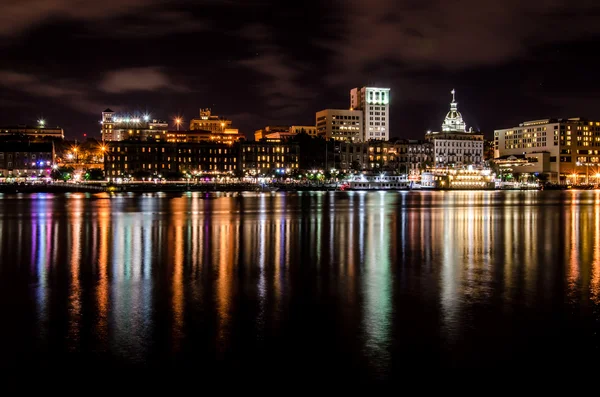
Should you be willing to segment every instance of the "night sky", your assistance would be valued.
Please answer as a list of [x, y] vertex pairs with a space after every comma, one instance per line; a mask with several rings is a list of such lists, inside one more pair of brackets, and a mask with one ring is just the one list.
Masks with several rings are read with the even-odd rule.
[[199, 107], [211, 107], [214, 113], [233, 119], [233, 125], [248, 135], [267, 124], [314, 124], [314, 113], [325, 108], [348, 108], [350, 88], [366, 85], [391, 87], [391, 136], [420, 139], [427, 129], [438, 129], [449, 106], [451, 88], [457, 89], [457, 101], [468, 125], [490, 137], [495, 128], [510, 127], [521, 121], [547, 117], [600, 117], [600, 1], [527, 0], [484, 1], [480, 0], [386, 0], [292, 1], [62, 0], [3, 0], [0, 16], [0, 124], [32, 124], [42, 116], [50, 126], [62, 125], [68, 138], [99, 135], [100, 112], [110, 106], [114, 111], [148, 112], [155, 117], [171, 119], [180, 114], [186, 121], [198, 114]]

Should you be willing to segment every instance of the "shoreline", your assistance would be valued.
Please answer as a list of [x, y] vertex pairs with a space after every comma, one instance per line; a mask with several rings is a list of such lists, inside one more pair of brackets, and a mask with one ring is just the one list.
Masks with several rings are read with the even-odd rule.
[[[293, 186], [273, 184], [261, 189], [258, 185], [244, 184], [192, 184], [188, 185], [182, 184], [132, 184], [128, 185], [90, 184], [66, 184], [58, 183], [56, 184], [0, 184], [0, 193], [8, 194], [29, 193], [74, 193], [78, 192], [97, 193], [105, 192], [110, 193], [151, 193], [156, 192], [173, 193], [196, 192], [262, 192], [266, 193], [273, 192], [296, 192], [319, 191], [342, 191], [332, 186], [322, 185]], [[432, 191], [517, 191], [539, 190], [541, 189], [438, 189], [429, 188], [423, 189], [402, 190], [398, 189], [346, 190], [347, 191]], [[540, 190], [595, 190], [591, 187], [570, 188], [566, 186], [552, 186]]]

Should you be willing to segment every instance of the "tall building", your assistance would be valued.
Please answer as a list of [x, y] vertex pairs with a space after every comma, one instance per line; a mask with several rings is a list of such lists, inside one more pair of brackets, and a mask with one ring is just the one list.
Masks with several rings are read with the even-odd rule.
[[316, 113], [316, 126], [317, 134], [326, 138], [327, 140], [332, 139], [339, 141], [350, 142], [361, 142], [363, 139], [363, 112], [360, 110], [334, 109], [326, 109]]
[[101, 127], [102, 140], [107, 142], [114, 141], [119, 141], [132, 139], [145, 141], [150, 140], [165, 140], [169, 124], [165, 121], [156, 119], [151, 119], [149, 115], [117, 115], [108, 107], [102, 114]]
[[232, 121], [212, 114], [210, 109], [200, 109], [200, 118], [193, 118], [190, 122], [189, 130], [205, 130], [213, 132], [223, 132], [227, 129], [231, 129]]
[[361, 87], [363, 88], [355, 88], [350, 91], [350, 109], [363, 111], [362, 124], [363, 135], [360, 139], [364, 141], [375, 140], [389, 140], [390, 134], [389, 106], [390, 98], [390, 88]]
[[544, 119], [524, 122], [515, 127], [494, 131], [494, 154], [496, 158], [508, 155], [526, 155], [544, 152], [549, 152], [550, 176], [551, 180], [571, 183], [596, 181], [596, 174], [600, 165], [600, 121], [590, 121], [583, 118], [570, 118], [566, 119]]
[[466, 124], [457, 108], [458, 104], [455, 98], [456, 90], [451, 90], [452, 100], [450, 104], [450, 110], [447, 114], [441, 127], [441, 132], [434, 132], [428, 131], [425, 136], [425, 140], [433, 143], [434, 162], [436, 166], [449, 166], [482, 165], [484, 158], [484, 149], [483, 134], [474, 132], [471, 127], [467, 132]]

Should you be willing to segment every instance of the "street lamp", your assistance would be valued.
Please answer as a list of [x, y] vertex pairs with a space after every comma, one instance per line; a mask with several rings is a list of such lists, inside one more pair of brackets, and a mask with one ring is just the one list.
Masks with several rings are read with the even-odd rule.
[[180, 117], [176, 117], [178, 118], [174, 118], [176, 119], [174, 120], [177, 128], [177, 131], [179, 131], [180, 123], [181, 125], [182, 119]]

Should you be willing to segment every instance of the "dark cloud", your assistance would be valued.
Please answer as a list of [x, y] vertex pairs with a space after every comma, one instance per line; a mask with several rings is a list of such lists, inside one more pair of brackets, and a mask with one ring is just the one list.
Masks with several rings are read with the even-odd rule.
[[594, 0], [574, 2], [567, 0], [522, 1], [518, 0], [491, 1], [469, 0], [434, 0], [414, 1], [372, 0], [367, 2], [360, 0], [345, 0], [339, 4], [346, 12], [342, 25], [335, 28], [343, 32], [334, 40], [326, 42], [327, 48], [336, 53], [338, 75], [333, 82], [341, 82], [360, 75], [373, 64], [392, 61], [408, 64], [411, 69], [419, 69], [436, 66], [452, 69], [460, 69], [507, 62], [527, 55], [530, 48], [551, 42], [566, 41], [600, 33], [600, 26], [597, 22], [600, 11], [600, 3]]
[[240, 32], [240, 37], [250, 41], [256, 52], [246, 59], [239, 60], [239, 64], [251, 70], [263, 78], [256, 86], [266, 105], [272, 108], [276, 117], [288, 117], [296, 113], [307, 110], [307, 104], [316, 94], [315, 90], [307, 83], [306, 68], [283, 48], [275, 44], [271, 38], [277, 33], [271, 32], [263, 25], [253, 25], [245, 28]]
[[51, 18], [77, 20], [94, 20], [124, 15], [161, 2], [161, 0], [130, 0], [108, 1], [82, 0], [8, 0], [3, 2], [0, 17], [0, 35], [9, 35], [18, 34], [33, 26], [42, 23]]
[[438, 128], [448, 105], [449, 91], [456, 87], [466, 123], [490, 132], [493, 128], [528, 118], [580, 115], [596, 116], [600, 83], [595, 66], [600, 59], [600, 5], [597, 1], [535, 0], [526, 1], [428, 0], [352, 0], [287, 2], [271, 0], [4, 0], [0, 20], [0, 45], [3, 51], [0, 84], [3, 90], [0, 124], [10, 124], [17, 113], [26, 116], [39, 112], [52, 112], [48, 117], [79, 131], [97, 131], [97, 118], [91, 115], [110, 105], [125, 110], [146, 109], [161, 118], [176, 114], [194, 118], [200, 107], [212, 107], [215, 112], [232, 118], [236, 127], [248, 133], [269, 123], [301, 124], [314, 121], [314, 112], [329, 107], [347, 107], [349, 89], [366, 84], [387, 86], [392, 89], [391, 120], [394, 136], [420, 137], [425, 129]]
[[75, 110], [86, 113], [95, 113], [103, 104], [90, 99], [89, 91], [82, 87], [67, 81], [49, 81], [34, 75], [5, 70], [0, 70], [0, 84], [6, 88], [36, 97], [44, 97], [51, 101], [61, 101], [66, 105]]
[[160, 90], [169, 91], [185, 91], [187, 89], [172, 82], [170, 77], [158, 67], [142, 67], [138, 68], [131, 68], [108, 72], [99, 86], [99, 90], [113, 94], [119, 94], [134, 91], [156, 91]]

